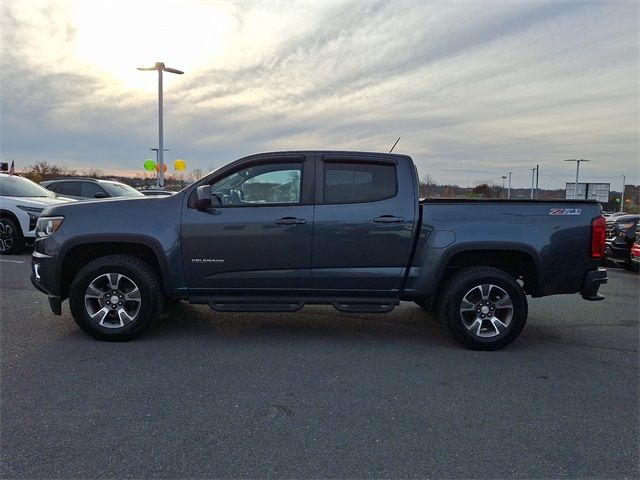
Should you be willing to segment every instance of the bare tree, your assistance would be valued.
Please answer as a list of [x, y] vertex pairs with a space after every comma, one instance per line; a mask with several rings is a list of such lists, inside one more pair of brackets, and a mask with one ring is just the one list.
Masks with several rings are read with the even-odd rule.
[[419, 186], [420, 196], [421, 197], [429, 198], [427, 197], [432, 196], [436, 192], [433, 192], [433, 188], [437, 185], [432, 176], [430, 175], [425, 175], [420, 182]]
[[81, 175], [87, 177], [91, 178], [95, 178], [97, 179], [102, 177], [103, 175], [103, 170], [102, 170], [98, 168], [92, 167], [81, 171]]
[[23, 172], [23, 176], [35, 182], [39, 182], [51, 179], [68, 176], [72, 176], [76, 175], [76, 171], [63, 166], [59, 166], [54, 164], [50, 164], [45, 161], [40, 161], [27, 166], [26, 170]]
[[198, 180], [204, 176], [204, 171], [200, 168], [196, 168], [191, 170], [188, 177], [194, 181]]
[[479, 197], [484, 198], [498, 198], [501, 188], [501, 186], [492, 182], [482, 182], [478, 181], [475, 186], [472, 190], [472, 194]]

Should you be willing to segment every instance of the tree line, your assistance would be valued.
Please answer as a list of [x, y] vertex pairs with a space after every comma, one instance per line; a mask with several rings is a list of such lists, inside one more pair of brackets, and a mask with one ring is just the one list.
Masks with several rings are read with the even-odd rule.
[[[146, 172], [137, 173], [134, 177], [106, 175], [103, 170], [96, 167], [91, 167], [80, 170], [73, 169], [43, 161], [39, 161], [26, 166], [19, 174], [37, 183], [44, 181], [58, 178], [79, 176], [100, 179], [110, 179], [120, 181], [136, 188], [150, 188], [156, 185], [156, 172]], [[421, 198], [485, 198], [490, 199], [507, 198], [507, 189], [494, 182], [477, 180], [472, 187], [462, 187], [451, 184], [438, 184], [431, 175], [424, 175], [419, 182], [419, 193]], [[178, 190], [189, 184], [202, 178], [207, 172], [200, 168], [195, 168], [187, 172], [172, 172], [165, 175], [165, 188], [172, 190]], [[534, 198], [541, 199], [565, 199], [565, 189], [536, 189]], [[530, 198], [530, 189], [525, 188], [511, 188], [511, 198]], [[620, 200], [620, 193], [611, 191], [610, 202], [603, 206], [607, 209], [616, 209], [616, 199]]]

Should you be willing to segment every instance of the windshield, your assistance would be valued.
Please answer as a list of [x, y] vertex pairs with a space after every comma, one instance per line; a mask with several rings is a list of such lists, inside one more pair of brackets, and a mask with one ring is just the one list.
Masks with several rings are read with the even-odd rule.
[[6, 175], [0, 175], [0, 196], [27, 197], [46, 197], [48, 198], [55, 197], [52, 193], [39, 185], [23, 177]]
[[132, 187], [122, 183], [110, 182], [101, 182], [100, 184], [111, 196], [118, 197], [142, 197], [145, 195], [140, 192], [136, 190]]

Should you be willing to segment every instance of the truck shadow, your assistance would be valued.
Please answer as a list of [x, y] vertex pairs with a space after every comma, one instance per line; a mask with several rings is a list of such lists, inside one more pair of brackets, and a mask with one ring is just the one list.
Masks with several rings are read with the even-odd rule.
[[191, 305], [185, 302], [180, 302], [167, 307], [163, 315], [152, 328], [141, 337], [160, 340], [165, 338], [214, 337], [235, 341], [263, 339], [302, 340], [307, 339], [328, 338], [370, 342], [394, 340], [419, 344], [430, 343], [444, 345], [457, 345], [434, 314], [428, 313], [412, 303], [404, 302], [390, 314], [349, 314], [341, 313], [329, 306], [308, 306], [295, 313], [221, 313], [210, 310], [207, 306]]

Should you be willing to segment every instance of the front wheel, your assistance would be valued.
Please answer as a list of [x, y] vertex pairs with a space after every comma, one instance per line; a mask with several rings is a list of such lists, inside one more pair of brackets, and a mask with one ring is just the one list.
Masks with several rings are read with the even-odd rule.
[[472, 267], [457, 272], [447, 283], [439, 305], [439, 315], [444, 321], [454, 337], [466, 347], [477, 350], [497, 350], [513, 342], [522, 331], [526, 323], [528, 311], [527, 299], [521, 286], [507, 272], [491, 267]]
[[139, 335], [153, 323], [163, 310], [163, 297], [156, 273], [143, 261], [136, 257], [125, 255], [109, 255], [92, 261], [79, 271], [72, 283], [69, 296], [70, 308], [75, 321], [84, 332], [99, 340], [114, 341], [129, 340]]

